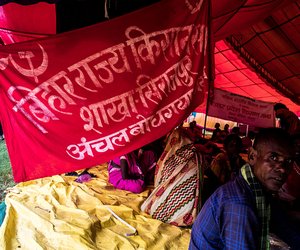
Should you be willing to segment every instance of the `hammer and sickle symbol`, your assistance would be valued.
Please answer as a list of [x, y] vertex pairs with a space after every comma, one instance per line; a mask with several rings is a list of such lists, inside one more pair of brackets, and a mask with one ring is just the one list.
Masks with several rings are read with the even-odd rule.
[[48, 56], [43, 47], [39, 44], [38, 44], [42, 51], [43, 57], [43, 59], [40, 65], [36, 68], [35, 68], [33, 64], [32, 59], [35, 55], [30, 51], [22, 51], [18, 52], [19, 58], [22, 59], [26, 59], [28, 63], [29, 67], [28, 69], [22, 67], [15, 62], [15, 61], [10, 54], [9, 57], [9, 58], [14, 67], [23, 75], [27, 76], [28, 77], [33, 77], [36, 83], [39, 83], [38, 76], [44, 73], [48, 66]]

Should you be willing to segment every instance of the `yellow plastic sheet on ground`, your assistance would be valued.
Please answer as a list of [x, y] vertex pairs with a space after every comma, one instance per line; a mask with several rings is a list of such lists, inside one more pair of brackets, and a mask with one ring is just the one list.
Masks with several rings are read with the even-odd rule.
[[[187, 249], [190, 238], [190, 229], [184, 229], [161, 222], [140, 211], [140, 206], [149, 194], [149, 189], [140, 194], [135, 194], [113, 188], [107, 181], [107, 174], [106, 165], [101, 165], [88, 171], [98, 176], [87, 183], [78, 183], [74, 181], [77, 177], [57, 176], [21, 183], [15, 186], [6, 196], [7, 213], [0, 230], [0, 249], [6, 250], [19, 249], [60, 249], [65, 250], [70, 249], [74, 250], [95, 249], [153, 249], [157, 250], [166, 249]], [[131, 235], [133, 231], [132, 227], [137, 230], [137, 235]], [[122, 220], [130, 225], [123, 224]]]

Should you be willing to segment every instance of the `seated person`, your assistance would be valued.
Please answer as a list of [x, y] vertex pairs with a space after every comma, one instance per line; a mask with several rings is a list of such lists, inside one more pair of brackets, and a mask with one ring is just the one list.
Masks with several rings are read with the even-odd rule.
[[274, 106], [275, 115], [279, 120], [280, 127], [282, 128], [292, 135], [300, 133], [300, 121], [297, 115], [295, 114], [287, 108], [284, 104], [280, 103], [276, 103]]
[[278, 196], [281, 201], [282, 206], [283, 206], [289, 215], [291, 220], [300, 228], [300, 134], [298, 134], [294, 136], [293, 137], [295, 144], [296, 155], [294, 164], [290, 174], [289, 175], [285, 183], [283, 184], [278, 193]]
[[215, 129], [213, 131], [211, 139], [211, 141], [218, 141], [220, 137], [221, 130], [220, 127], [220, 123], [215, 123], [215, 127], [214, 125]]
[[187, 129], [188, 134], [189, 132], [189, 137], [191, 138], [192, 142], [198, 143], [202, 142], [202, 129], [197, 125], [196, 121], [193, 121], [189, 123], [189, 127]]
[[164, 222], [179, 226], [191, 226], [201, 207], [201, 197], [202, 187], [204, 158], [202, 153], [199, 152], [190, 138], [189, 138], [185, 128], [179, 126], [170, 133], [166, 141], [166, 146], [163, 153], [158, 161], [155, 175], [154, 184], [155, 188], [150, 195], [144, 202], [141, 207], [141, 210], [149, 214], [154, 218]]
[[232, 128], [231, 133], [232, 134], [240, 135], [240, 127], [235, 126], [235, 127]]
[[281, 188], [279, 192], [279, 195], [280, 199], [281, 199], [288, 202], [292, 204], [294, 202], [298, 200], [299, 203], [300, 195], [300, 165], [299, 158], [295, 163], [287, 180]]
[[290, 174], [289, 175], [287, 180], [280, 189], [278, 195], [278, 197], [280, 201], [280, 205], [286, 212], [289, 216], [289, 220], [291, 220], [293, 224], [300, 228], [300, 169], [299, 160], [298, 158], [298, 162], [294, 164]]
[[205, 203], [192, 227], [189, 249], [212, 249], [270, 249], [269, 232], [273, 233], [286, 243], [293, 249], [299, 249], [299, 243], [300, 237], [299, 228], [293, 227], [286, 218], [285, 213], [278, 213], [278, 207], [273, 205], [273, 195], [276, 194], [285, 181], [293, 165], [294, 153], [292, 139], [287, 132], [279, 128], [269, 128], [261, 130], [257, 135], [254, 144], [249, 153], [249, 163], [245, 164], [241, 169], [238, 176], [232, 181], [230, 181], [216, 190]]
[[226, 138], [224, 142], [224, 151], [218, 154], [214, 159], [211, 164], [211, 168], [212, 172], [216, 175], [221, 185], [232, 179], [238, 174], [239, 170], [245, 163], [245, 162], [240, 155], [242, 148], [242, 141], [240, 137], [234, 134], [229, 134]]
[[138, 162], [138, 158], [137, 151], [134, 151], [116, 158], [110, 161], [108, 165], [109, 181], [115, 188], [129, 191], [135, 193], [141, 193], [144, 189], [145, 185], [144, 180], [144, 176]]
[[253, 142], [255, 137], [255, 132], [253, 131], [249, 131], [247, 136], [243, 137], [242, 140], [243, 147], [242, 151], [244, 152], [248, 152], [248, 150], [251, 146], [252, 147]]
[[215, 190], [217, 188], [221, 185], [233, 179], [238, 174], [239, 170], [245, 163], [240, 154], [242, 147], [242, 140], [238, 135], [234, 134], [229, 134], [226, 138], [224, 142], [224, 151], [220, 153], [212, 160], [211, 165], [205, 172], [206, 177], [204, 185], [203, 199], [206, 200]]
[[218, 141], [219, 142], [223, 143], [226, 137], [230, 134], [229, 129], [229, 124], [225, 124], [224, 127], [223, 131], [222, 129], [219, 136]]

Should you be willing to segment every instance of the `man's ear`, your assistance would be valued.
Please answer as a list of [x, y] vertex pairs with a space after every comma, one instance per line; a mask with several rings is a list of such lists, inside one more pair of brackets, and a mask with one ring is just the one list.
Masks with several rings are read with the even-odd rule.
[[256, 162], [257, 158], [257, 152], [252, 146], [249, 150], [248, 157], [249, 162], [252, 167]]

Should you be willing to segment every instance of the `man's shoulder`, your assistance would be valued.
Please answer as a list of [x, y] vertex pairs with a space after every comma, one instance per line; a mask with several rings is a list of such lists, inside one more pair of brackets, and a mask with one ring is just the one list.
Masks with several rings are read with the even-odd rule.
[[252, 200], [253, 196], [250, 189], [247, 184], [243, 179], [241, 176], [237, 176], [234, 181], [229, 181], [229, 182], [223, 185], [216, 190], [211, 197], [211, 198], [215, 200], [216, 199], [220, 201], [218, 202], [226, 203], [230, 202], [231, 203], [250, 203]]

